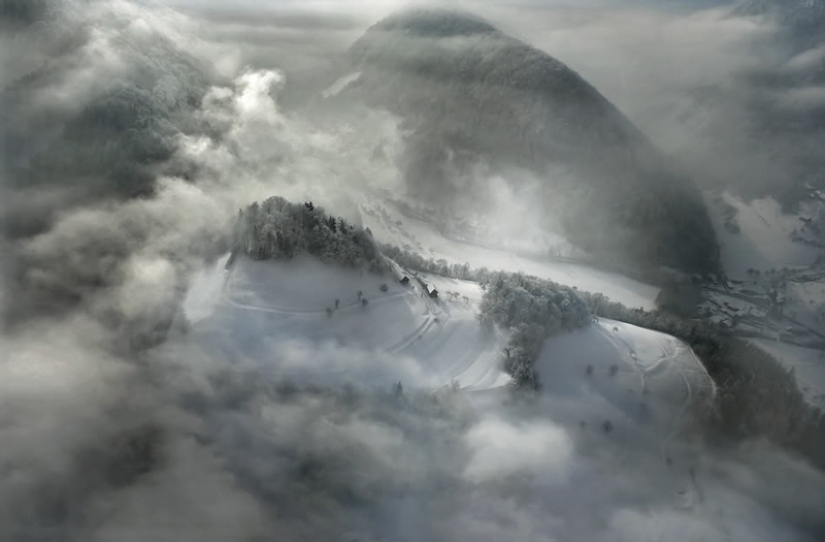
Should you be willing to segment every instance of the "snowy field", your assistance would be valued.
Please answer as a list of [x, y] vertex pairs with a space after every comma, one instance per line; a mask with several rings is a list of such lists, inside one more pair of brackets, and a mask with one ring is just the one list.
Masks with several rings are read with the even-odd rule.
[[435, 225], [425, 220], [405, 216], [391, 204], [374, 202], [361, 205], [361, 218], [365, 227], [369, 227], [377, 239], [436, 260], [442, 258], [451, 263], [468, 263], [471, 267], [512, 272], [521, 272], [587, 291], [598, 292], [631, 308], [654, 309], [659, 289], [618, 274], [598, 270], [581, 265], [544, 258], [534, 258], [517, 255], [513, 246], [510, 251], [450, 239], [441, 233]]
[[[772, 198], [764, 198], [746, 202], [728, 193], [722, 193], [721, 200], [735, 210], [735, 220], [739, 227], [739, 233], [731, 233], [721, 226], [721, 219], [716, 212], [711, 212], [721, 247], [722, 264], [729, 277], [740, 279], [747, 278], [747, 269], [755, 269], [761, 271], [786, 267], [806, 267], [812, 264], [821, 250], [792, 240], [792, 233], [803, 225], [801, 218], [807, 213], [793, 214], [784, 214], [778, 202]], [[709, 205], [710, 210], [718, 210], [719, 205]]]
[[797, 384], [807, 401], [821, 409], [825, 410], [825, 350], [820, 350], [801, 347], [780, 342], [760, 339], [755, 339], [751, 341], [775, 357], [787, 368], [793, 370]]
[[789, 282], [786, 291], [785, 305], [786, 311], [791, 317], [805, 325], [825, 332], [825, 281], [818, 282]]
[[579, 423], [604, 429], [603, 424], [609, 421], [612, 428], [622, 428], [625, 433], [642, 432], [656, 434], [663, 461], [674, 454], [669, 445], [671, 439], [683, 430], [687, 430], [696, 412], [710, 407], [716, 392], [714, 383], [690, 348], [683, 342], [669, 335], [613, 320], [599, 318], [586, 328], [551, 338], [546, 341], [536, 367], [544, 391], [552, 395], [570, 398], [572, 403], [582, 396], [590, 398], [588, 412], [570, 411], [572, 424], [578, 416]]
[[[741, 286], [732, 285], [739, 293], [762, 298], [762, 312], [730, 296], [711, 294], [710, 298], [731, 306], [720, 308], [729, 315], [715, 314], [713, 319], [724, 319], [732, 313], [749, 314], [762, 318], [758, 313], [767, 311], [770, 289], [779, 294], [785, 319], [781, 327], [810, 331], [825, 330], [825, 277], [821, 268], [814, 265], [823, 251], [814, 244], [825, 242], [819, 229], [825, 212], [823, 201], [812, 198], [802, 202], [794, 214], [785, 213], [774, 198], [763, 198], [747, 202], [726, 192], [710, 199], [709, 206], [720, 243], [722, 263], [726, 274]], [[735, 234], [724, 227], [725, 220], [739, 228]], [[740, 325], [754, 325], [754, 321]]]
[[[197, 343], [236, 362], [263, 363], [273, 375], [336, 384], [389, 385], [399, 380], [410, 385], [433, 388], [455, 383], [464, 390], [477, 391], [498, 388], [510, 382], [501, 369], [501, 355], [508, 339], [503, 332], [486, 330], [476, 319], [483, 292], [477, 283], [424, 274], [419, 277], [439, 290], [439, 300], [427, 297], [416, 280], [401, 286], [392, 274], [380, 275], [329, 265], [307, 256], [288, 261], [257, 262], [241, 257], [226, 271], [224, 258], [197, 276], [183, 305]], [[685, 405], [713, 393], [711, 381], [689, 348], [672, 336], [609, 320], [598, 320], [585, 329], [548, 339], [537, 369], [547, 392], [565, 395], [577, 391], [598, 396], [600, 401], [621, 414], [613, 418], [660, 423], [676, 418]]]
[[627, 472], [656, 473], [659, 506], [649, 514], [654, 523], [675, 513], [709, 513], [723, 498], [717, 479], [706, 467], [707, 460], [697, 430], [702, 416], [709, 413], [717, 389], [688, 345], [669, 335], [608, 319], [594, 319], [587, 327], [547, 339], [535, 367], [543, 389], [513, 430], [501, 416], [501, 393], [494, 393], [510, 381], [500, 368], [507, 335], [482, 328], [476, 317], [483, 292], [477, 283], [423, 274], [419, 278], [438, 289], [439, 300], [428, 298], [414, 278], [409, 285], [400, 285], [391, 273], [382, 276], [322, 263], [309, 256], [287, 261], [256, 262], [242, 257], [227, 271], [224, 258], [199, 274], [186, 300], [185, 309], [193, 328], [189, 337], [205, 354], [265, 368], [264, 374], [310, 385], [350, 385], [390, 390], [399, 379], [406, 389], [436, 389], [455, 384], [469, 393], [464, 396], [478, 416], [489, 416], [473, 434], [478, 450], [466, 468], [468, 477], [483, 479], [526, 470], [544, 477], [554, 447], [543, 440], [525, 440], [525, 428], [544, 427], [552, 420], [570, 454], [575, 448], [586, 468], [572, 468], [559, 475], [571, 487], [610, 488], [608, 494], [621, 490]]
[[312, 382], [386, 386], [400, 380], [407, 385], [435, 388], [454, 383], [469, 391], [497, 388], [509, 383], [509, 378], [501, 369], [500, 353], [508, 338], [501, 333], [490, 333], [483, 329], [475, 317], [481, 297], [480, 287], [474, 283], [440, 280], [438, 288], [460, 290], [461, 296], [454, 301], [429, 299], [415, 281], [405, 286], [398, 283], [391, 274], [379, 275], [328, 265], [308, 256], [286, 261], [257, 262], [240, 257], [228, 271], [220, 261], [197, 276], [184, 305], [187, 316], [193, 324], [193, 337], [197, 343], [213, 349], [234, 362], [251, 361], [264, 364], [272, 374]]
[[[408, 285], [400, 285], [392, 274], [380, 275], [325, 264], [309, 256], [287, 261], [256, 262], [242, 257], [227, 271], [225, 257], [197, 275], [183, 305], [197, 342], [213, 347], [235, 361], [273, 359], [285, 356], [285, 361], [271, 363], [273, 373], [312, 378], [315, 370], [342, 381], [383, 384], [400, 380], [432, 388], [456, 382], [467, 390], [496, 389], [510, 380], [501, 370], [501, 354], [508, 338], [501, 332], [490, 333], [481, 326], [476, 317], [483, 292], [477, 283], [425, 274], [419, 277], [439, 290], [439, 300], [427, 298], [415, 279]], [[692, 374], [701, 368], [689, 349], [674, 337], [605, 319], [582, 331], [566, 334], [548, 341], [551, 354], [577, 364], [576, 376], [584, 375], [585, 366], [592, 363], [596, 372], [615, 364], [619, 365], [614, 384], [631, 377], [626, 387], [640, 398], [667, 382], [669, 396], [682, 395], [685, 382], [701, 388]], [[321, 348], [325, 356], [308, 356], [312, 348]], [[545, 365], [539, 364], [540, 376], [548, 376]], [[323, 358], [324, 367], [308, 366]]]

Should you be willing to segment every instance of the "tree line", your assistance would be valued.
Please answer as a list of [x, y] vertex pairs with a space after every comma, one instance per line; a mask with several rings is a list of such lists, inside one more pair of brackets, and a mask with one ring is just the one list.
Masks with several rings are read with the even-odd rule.
[[255, 259], [290, 259], [301, 254], [309, 254], [328, 262], [333, 262], [354, 267], [364, 267], [374, 271], [382, 271], [386, 266], [383, 256], [368, 231], [348, 223], [343, 218], [327, 215], [323, 209], [309, 202], [302, 204], [292, 203], [275, 195], [260, 203], [254, 203], [239, 212], [234, 234], [234, 250]]
[[534, 368], [535, 361], [540, 354], [544, 340], [551, 336], [587, 325], [591, 320], [590, 312], [585, 302], [573, 289], [550, 281], [518, 273], [499, 273], [483, 283], [484, 291], [480, 308], [482, 321], [492, 322], [512, 332], [509, 343], [505, 350], [505, 369], [512, 377], [516, 388], [537, 389], [541, 386]]

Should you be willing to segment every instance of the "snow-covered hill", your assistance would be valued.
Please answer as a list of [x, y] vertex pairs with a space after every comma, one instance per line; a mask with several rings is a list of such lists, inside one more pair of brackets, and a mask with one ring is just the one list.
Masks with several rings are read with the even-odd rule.
[[588, 410], [564, 412], [570, 423], [579, 423], [586, 427], [595, 426], [608, 432], [621, 427], [623, 432], [654, 434], [660, 448], [663, 461], [672, 461], [674, 452], [670, 447], [670, 440], [697, 420], [696, 415], [708, 414], [716, 393], [715, 384], [691, 349], [683, 342], [669, 335], [612, 320], [599, 318], [586, 328], [554, 337], [546, 341], [536, 367], [545, 393], [570, 398], [589, 397]]
[[389, 385], [399, 380], [406, 384], [434, 388], [455, 383], [465, 390], [480, 390], [501, 387], [510, 381], [502, 371], [499, 356], [507, 340], [505, 334], [484, 329], [475, 317], [482, 293], [478, 284], [447, 279], [425, 279], [440, 290], [461, 292], [453, 301], [425, 296], [420, 284], [414, 280], [407, 285], [401, 285], [391, 273], [380, 275], [323, 263], [307, 255], [287, 261], [255, 261], [242, 257], [226, 270], [220, 261], [197, 277], [184, 304], [185, 312], [192, 325], [192, 340], [208, 349], [216, 349], [235, 362], [252, 361], [264, 365], [272, 374], [311, 383], [374, 385]]
[[[483, 293], [478, 283], [421, 273], [402, 285], [395, 273], [376, 274], [321, 262], [308, 255], [285, 261], [255, 261], [241, 256], [227, 268], [225, 257], [197, 275], [183, 305], [192, 330], [191, 339], [206, 351], [218, 352], [236, 363], [252, 362], [264, 366], [270, 374], [307, 383], [346, 384], [388, 386], [399, 380], [408, 385], [433, 389], [450, 384], [472, 392], [505, 386], [511, 379], [501, 370], [508, 334], [483, 326], [477, 317]], [[657, 421], [671, 423], [686, 405], [700, 396], [700, 404], [713, 392], [713, 384], [689, 348], [671, 336], [608, 320], [596, 320], [583, 331], [567, 333], [548, 340], [536, 368], [548, 394], [597, 393], [599, 402], [638, 422], [642, 409], [653, 407]], [[437, 299], [427, 296], [421, 283], [434, 287], [439, 293]]]

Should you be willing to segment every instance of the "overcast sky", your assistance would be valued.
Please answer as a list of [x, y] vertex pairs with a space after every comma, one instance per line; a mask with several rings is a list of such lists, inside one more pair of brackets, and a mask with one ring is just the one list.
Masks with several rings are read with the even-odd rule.
[[[733, 4], [732, 0], [448, 0], [437, 4], [442, 7], [448, 4], [468, 8], [475, 6], [523, 6], [546, 7], [566, 7], [575, 8], [641, 6], [671, 8], [675, 7], [698, 8]], [[231, 9], [265, 9], [269, 10], [286, 9], [311, 10], [323, 9], [339, 11], [370, 10], [390, 10], [421, 3], [408, 0], [359, 0], [355, 2], [342, 0], [238, 0], [232, 3]], [[158, 0], [160, 3], [175, 7], [200, 8], [228, 10], [227, 3], [221, 0]]]

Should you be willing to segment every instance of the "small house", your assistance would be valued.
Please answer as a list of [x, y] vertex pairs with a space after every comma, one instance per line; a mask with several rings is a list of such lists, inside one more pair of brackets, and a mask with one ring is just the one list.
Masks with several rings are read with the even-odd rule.
[[437, 289], [433, 286], [428, 284], [428, 285], [424, 286], [428, 294], [431, 298], [436, 298], [438, 297], [438, 293]]
[[409, 284], [410, 280], [408, 275], [404, 272], [400, 266], [393, 261], [390, 261], [390, 267], [394, 275], [400, 284], [405, 285]]

